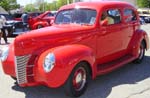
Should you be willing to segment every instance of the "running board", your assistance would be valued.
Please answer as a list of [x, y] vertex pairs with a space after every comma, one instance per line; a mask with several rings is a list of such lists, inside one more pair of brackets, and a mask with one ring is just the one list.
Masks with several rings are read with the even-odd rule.
[[106, 63], [98, 65], [97, 66], [97, 71], [99, 75], [101, 74], [105, 74], [110, 72], [120, 67], [124, 66], [124, 64], [126, 64], [134, 60], [136, 58], [134, 56], [130, 55], [126, 55], [116, 60]]

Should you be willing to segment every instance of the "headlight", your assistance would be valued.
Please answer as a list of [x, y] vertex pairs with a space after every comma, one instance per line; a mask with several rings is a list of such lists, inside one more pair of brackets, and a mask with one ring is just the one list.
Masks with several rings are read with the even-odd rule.
[[43, 66], [45, 72], [50, 72], [53, 68], [55, 64], [55, 55], [53, 53], [49, 53], [45, 58]]
[[0, 57], [1, 61], [5, 61], [7, 58], [9, 51], [9, 47], [2, 47], [2, 49], [0, 51]]

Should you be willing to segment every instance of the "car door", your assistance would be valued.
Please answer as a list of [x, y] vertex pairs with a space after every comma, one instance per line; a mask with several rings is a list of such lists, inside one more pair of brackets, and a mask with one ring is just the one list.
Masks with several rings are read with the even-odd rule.
[[130, 42], [132, 37], [135, 30], [139, 28], [139, 23], [138, 23], [136, 14], [134, 10], [129, 8], [125, 8], [123, 12], [124, 18], [124, 23], [122, 27], [123, 30], [124, 28], [124, 44], [123, 42], [124, 46], [124, 48], [125, 50], [128, 46]]
[[100, 26], [101, 24], [99, 32], [97, 39], [97, 49], [98, 49], [97, 51], [99, 60], [98, 61], [99, 63], [103, 63], [108, 62], [114, 60], [118, 58], [122, 55], [123, 45], [123, 34], [121, 29], [122, 23], [122, 18], [120, 9], [107, 9], [109, 10], [104, 10], [103, 13], [106, 12], [107, 12], [108, 16], [112, 17], [114, 19], [114, 23], [109, 22], [111, 23], [110, 24], [103, 22], [103, 14], [101, 15], [100, 20]]

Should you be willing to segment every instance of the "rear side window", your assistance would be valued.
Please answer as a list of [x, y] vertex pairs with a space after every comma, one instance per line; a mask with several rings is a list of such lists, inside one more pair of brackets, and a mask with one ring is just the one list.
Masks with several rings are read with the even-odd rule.
[[119, 9], [111, 9], [113, 10], [109, 10], [108, 12], [110, 16], [114, 19], [114, 23], [116, 24], [121, 22], [121, 17]]
[[121, 22], [121, 17], [120, 10], [118, 9], [109, 9], [111, 10], [107, 10], [103, 11], [101, 18], [101, 21], [103, 21], [107, 19], [108, 21], [108, 25], [117, 24]]
[[125, 22], [129, 22], [137, 20], [137, 18], [135, 12], [131, 9], [126, 9], [124, 10]]

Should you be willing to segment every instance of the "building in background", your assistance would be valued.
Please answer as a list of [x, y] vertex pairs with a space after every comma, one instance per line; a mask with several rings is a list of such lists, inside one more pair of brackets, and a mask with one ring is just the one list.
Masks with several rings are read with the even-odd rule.
[[[137, 6], [136, 1], [137, 0], [100, 0], [103, 1], [123, 1], [128, 2], [135, 6]], [[80, 2], [93, 1], [101, 1], [99, 0], [74, 0], [74, 2]]]

